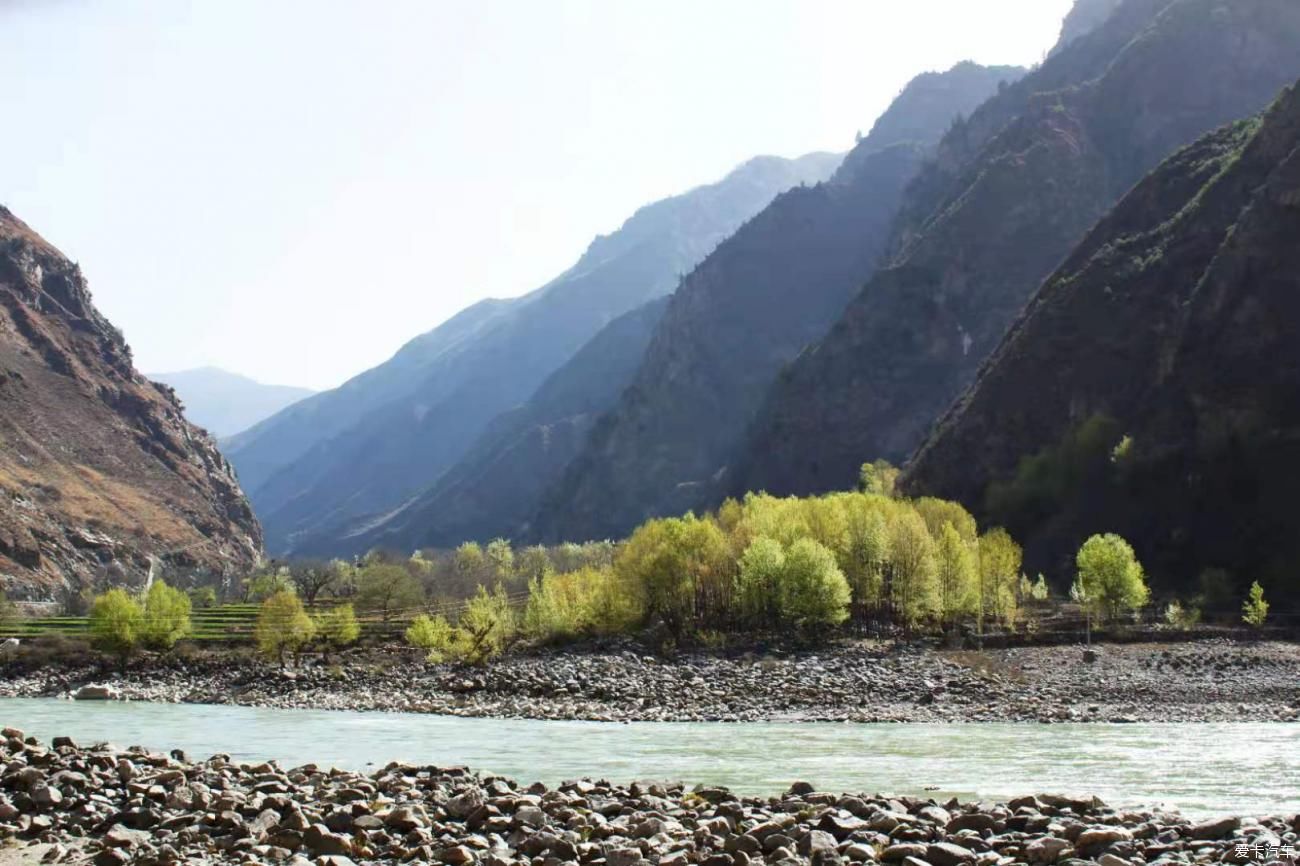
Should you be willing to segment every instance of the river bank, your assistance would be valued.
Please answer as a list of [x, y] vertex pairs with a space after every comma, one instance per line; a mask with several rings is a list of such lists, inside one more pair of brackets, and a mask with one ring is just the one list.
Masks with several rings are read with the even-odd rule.
[[297, 669], [281, 671], [244, 653], [206, 653], [198, 656], [141, 658], [125, 673], [100, 666], [48, 664], [23, 673], [11, 663], [0, 682], [0, 697], [67, 697], [88, 684], [108, 684], [125, 699], [292, 708], [378, 710], [483, 717], [612, 721], [753, 721], [962, 722], [1300, 721], [1300, 646], [1287, 643], [1243, 643], [1215, 640], [1172, 644], [1115, 644], [1094, 647], [1090, 655], [1077, 645], [952, 652], [858, 644], [825, 649], [821, 652], [729, 658], [702, 654], [663, 660], [631, 649], [510, 655], [484, 668], [428, 664], [411, 651], [397, 648], [356, 651], [335, 658], [331, 664], [314, 658]]
[[681, 784], [640, 782], [625, 786], [589, 781], [525, 785], [464, 770], [391, 763], [369, 775], [308, 765], [289, 769], [273, 763], [238, 763], [222, 755], [195, 762], [183, 754], [82, 745], [57, 737], [47, 746], [13, 728], [0, 733], [0, 863], [93, 861], [98, 866], [190, 862], [345, 866], [360, 862], [430, 862], [459, 866], [522, 866], [535, 862], [627, 866], [752, 866], [829, 866], [863, 863], [952, 866], [1011, 863], [1089, 862], [1109, 866], [1146, 862], [1269, 862], [1297, 843], [1300, 815], [1193, 821], [1167, 810], [1117, 810], [1097, 800], [1039, 794], [996, 804], [821, 792], [801, 781], [777, 798], [744, 798], [718, 787], [688, 789]]

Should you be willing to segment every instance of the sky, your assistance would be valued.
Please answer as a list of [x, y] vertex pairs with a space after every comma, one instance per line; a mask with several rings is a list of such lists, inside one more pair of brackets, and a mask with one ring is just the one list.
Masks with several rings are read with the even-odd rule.
[[614, 231], [638, 206], [718, 179], [752, 155], [847, 150], [913, 75], [968, 59], [983, 63], [1033, 65], [1052, 47], [1069, 0], [252, 0], [0, 0], [0, 201], [82, 266], [97, 305], [125, 334], [141, 370], [159, 373], [212, 364], [269, 383], [328, 388], [390, 357], [400, 345], [480, 298], [517, 296], [543, 284], [575, 261], [595, 235]]

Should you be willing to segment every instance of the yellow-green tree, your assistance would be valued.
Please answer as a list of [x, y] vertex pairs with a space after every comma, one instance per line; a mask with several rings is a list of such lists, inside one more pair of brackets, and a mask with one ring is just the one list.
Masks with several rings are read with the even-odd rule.
[[341, 649], [359, 640], [361, 630], [352, 603], [343, 603], [330, 608], [314, 618], [316, 634], [324, 645], [327, 658], [330, 649]]
[[837, 625], [848, 618], [851, 595], [849, 585], [830, 550], [813, 539], [799, 539], [786, 549], [779, 587], [780, 611], [783, 619], [792, 625], [806, 629]]
[[377, 563], [365, 567], [357, 576], [357, 593], [354, 602], [359, 609], [378, 613], [385, 626], [400, 613], [421, 606], [424, 602], [424, 593], [421, 585], [404, 566], [391, 564]]
[[1269, 609], [1269, 603], [1265, 600], [1264, 591], [1259, 582], [1255, 581], [1251, 585], [1248, 596], [1243, 605], [1243, 621], [1252, 627], [1259, 628], [1263, 626], [1267, 620]]
[[93, 645], [117, 656], [123, 668], [139, 644], [144, 620], [144, 613], [136, 599], [120, 588], [114, 588], [96, 596], [92, 603], [89, 615], [89, 627]]
[[654, 519], [644, 524], [635, 531], [616, 559], [615, 572], [625, 586], [637, 593], [647, 616], [659, 616], [673, 633], [679, 635], [701, 620], [720, 618], [727, 613], [735, 564], [726, 538], [715, 523], [688, 514], [685, 518]]
[[1081, 547], [1076, 557], [1078, 575], [1087, 597], [1113, 619], [1125, 612], [1139, 609], [1146, 604], [1149, 596], [1142, 567], [1129, 543], [1115, 533], [1091, 536]]
[[171, 587], [161, 580], [155, 580], [146, 595], [143, 610], [143, 619], [140, 631], [141, 642], [148, 648], [160, 650], [170, 649], [178, 641], [191, 633], [191, 602], [188, 596], [179, 590]]
[[911, 508], [899, 511], [890, 524], [889, 547], [889, 558], [887, 570], [887, 593], [896, 617], [909, 628], [936, 615], [940, 609], [934, 541], [921, 516]]
[[515, 617], [503, 588], [499, 586], [492, 593], [480, 586], [476, 595], [470, 601], [458, 620], [453, 646], [468, 661], [475, 664], [482, 664], [503, 652], [515, 634]]
[[586, 567], [573, 572], [559, 574], [548, 573], [530, 582], [528, 602], [523, 615], [522, 631], [530, 637], [539, 639], [572, 638], [587, 634], [608, 634], [619, 633], [631, 627], [639, 617], [632, 595], [621, 591], [612, 572]]
[[837, 553], [841, 568], [851, 588], [854, 603], [860, 616], [868, 610], [879, 606], [882, 600], [884, 572], [888, 557], [888, 526], [884, 507], [871, 496], [851, 494], [844, 499], [846, 515], [846, 541], [843, 551]]
[[936, 575], [941, 616], [945, 623], [952, 623], [976, 611], [979, 599], [977, 573], [971, 545], [962, 537], [952, 523], [945, 521], [939, 533], [935, 548]]
[[427, 660], [433, 663], [443, 662], [451, 653], [454, 637], [452, 628], [443, 616], [430, 616], [426, 614], [420, 614], [411, 623], [405, 633], [406, 641], [412, 646], [426, 651]]
[[496, 581], [509, 582], [515, 577], [516, 559], [512, 546], [508, 540], [501, 538], [496, 538], [489, 543], [484, 551], [486, 559]]
[[883, 460], [876, 460], [861, 467], [859, 479], [859, 487], [862, 492], [890, 497], [894, 496], [896, 485], [900, 470], [887, 461]]
[[1021, 548], [1004, 528], [996, 527], [981, 535], [978, 542], [978, 552], [980, 579], [980, 617], [994, 616], [1008, 625], [1014, 622], [1017, 610], [1018, 584], [1020, 577], [1023, 553]]
[[736, 579], [736, 589], [733, 597], [741, 620], [746, 623], [770, 628], [776, 626], [780, 615], [780, 590], [786, 566], [785, 549], [777, 540], [761, 535], [752, 541], [742, 555]]
[[315, 636], [315, 625], [305, 610], [300, 599], [291, 590], [280, 590], [262, 603], [254, 629], [254, 635], [258, 648], [266, 657], [278, 660], [279, 665], [283, 669], [287, 653], [299, 653]]

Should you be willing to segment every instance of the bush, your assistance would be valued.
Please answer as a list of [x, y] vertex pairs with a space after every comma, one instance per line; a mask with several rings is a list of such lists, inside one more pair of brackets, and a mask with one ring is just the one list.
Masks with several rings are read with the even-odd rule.
[[262, 603], [254, 629], [254, 635], [259, 651], [266, 657], [278, 660], [280, 667], [284, 668], [286, 652], [298, 653], [314, 638], [315, 625], [305, 611], [299, 598], [292, 591], [285, 589], [277, 592]]
[[446, 619], [441, 616], [430, 617], [426, 614], [419, 614], [405, 632], [406, 641], [412, 646], [426, 651], [428, 661], [436, 663], [444, 660], [452, 654], [452, 646], [454, 638], [452, 630]]
[[1265, 624], [1269, 611], [1269, 604], [1265, 599], [1263, 589], [1259, 582], [1255, 581], [1251, 585], [1247, 599], [1243, 604], [1243, 614], [1242, 618], [1245, 623], [1255, 628], [1260, 628]]
[[217, 591], [211, 586], [191, 588], [187, 594], [190, 601], [192, 610], [199, 610], [208, 609], [216, 606], [218, 602]]
[[96, 596], [92, 602], [89, 618], [89, 627], [94, 645], [99, 649], [117, 655], [123, 667], [140, 642], [144, 618], [144, 613], [137, 601], [123, 589], [115, 588]]
[[318, 615], [315, 619], [316, 634], [326, 647], [327, 651], [331, 648], [340, 649], [353, 643], [359, 638], [361, 630], [351, 603], [337, 605]]
[[143, 621], [140, 633], [141, 642], [147, 647], [158, 650], [171, 649], [178, 641], [191, 633], [191, 602], [188, 596], [179, 590], [171, 587], [161, 580], [155, 580], [146, 595], [143, 612]]
[[1164, 613], [1164, 618], [1167, 624], [1179, 630], [1188, 630], [1194, 627], [1201, 621], [1201, 610], [1193, 606], [1185, 607], [1179, 601], [1173, 600], [1167, 606]]

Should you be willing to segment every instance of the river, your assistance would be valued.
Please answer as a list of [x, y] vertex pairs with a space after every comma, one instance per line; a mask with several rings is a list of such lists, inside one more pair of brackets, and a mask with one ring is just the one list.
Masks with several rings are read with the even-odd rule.
[[775, 795], [795, 780], [808, 780], [824, 790], [1001, 800], [1034, 792], [1095, 795], [1114, 805], [1174, 804], [1191, 816], [1289, 814], [1300, 811], [1300, 725], [1270, 723], [1086, 724], [1011, 724], [611, 723], [477, 719], [424, 715], [14, 698], [0, 700], [0, 726], [14, 726], [45, 740], [67, 734], [82, 743], [100, 741], [165, 750], [180, 748], [196, 759], [223, 751], [240, 760], [278, 759], [286, 767], [310, 762], [360, 770], [396, 760], [445, 766], [464, 765], [526, 781], [554, 782], [586, 776], [618, 782], [649, 779], [725, 785], [746, 794]]

